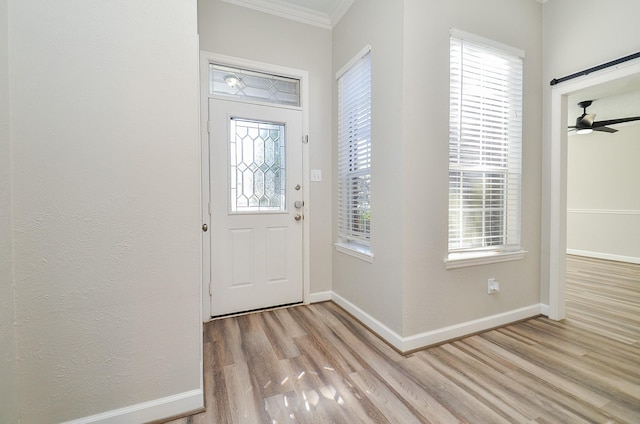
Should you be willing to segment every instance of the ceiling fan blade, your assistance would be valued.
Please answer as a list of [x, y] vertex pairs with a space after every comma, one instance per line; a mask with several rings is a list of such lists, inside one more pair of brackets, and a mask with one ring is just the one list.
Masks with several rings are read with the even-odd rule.
[[576, 126], [581, 127], [589, 127], [593, 125], [595, 118], [596, 114], [584, 114], [576, 119]]
[[593, 123], [594, 130], [597, 127], [601, 127], [605, 126], [618, 124], [628, 122], [636, 121], [640, 120], [640, 115], [635, 117], [621, 118], [617, 119], [598, 121]]
[[592, 129], [594, 130], [592, 131], [597, 131], [610, 133], [614, 133], [618, 131], [618, 130], [609, 127], [603, 126], [597, 126], [599, 127], [594, 126]]

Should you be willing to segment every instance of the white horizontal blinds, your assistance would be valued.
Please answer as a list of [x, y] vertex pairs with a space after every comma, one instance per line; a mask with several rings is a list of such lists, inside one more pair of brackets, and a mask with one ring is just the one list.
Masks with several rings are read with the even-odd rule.
[[338, 207], [339, 211], [338, 228], [340, 241], [356, 243], [368, 246], [370, 239], [370, 187], [371, 165], [371, 65], [369, 48], [349, 68], [338, 76], [338, 132], [339, 146], [338, 150], [339, 196]]
[[457, 37], [452, 33], [450, 44], [450, 119], [449, 165], [449, 252], [476, 250], [507, 250], [519, 248], [520, 239], [521, 168], [522, 144], [522, 107], [523, 61], [520, 55], [463, 37]]

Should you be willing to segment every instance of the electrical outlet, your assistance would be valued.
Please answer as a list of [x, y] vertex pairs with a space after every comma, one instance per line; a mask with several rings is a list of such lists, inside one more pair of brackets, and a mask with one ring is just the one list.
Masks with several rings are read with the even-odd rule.
[[495, 280], [495, 278], [489, 278], [487, 282], [488, 284], [488, 294], [494, 294], [499, 292], [500, 290], [500, 283]]

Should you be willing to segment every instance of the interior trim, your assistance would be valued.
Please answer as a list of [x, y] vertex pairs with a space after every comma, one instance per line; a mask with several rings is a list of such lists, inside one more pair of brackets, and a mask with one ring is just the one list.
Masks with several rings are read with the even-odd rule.
[[137, 423], [148, 422], [163, 419], [167, 417], [177, 416], [189, 412], [204, 409], [204, 396], [202, 388], [194, 390], [126, 407], [113, 410], [67, 422], [62, 424], [92, 424], [96, 423], [103, 424]]
[[402, 336], [397, 333], [357, 306], [335, 292], [332, 292], [332, 299], [336, 304], [344, 309], [384, 340], [400, 352], [404, 354], [438, 344], [510, 324], [525, 319], [548, 313], [548, 306], [541, 304], [536, 304], [473, 320], [409, 336]]
[[567, 254], [573, 255], [613, 261], [637, 264], [640, 264], [640, 257], [634, 257], [614, 254], [599, 252], [571, 249], [567, 248]]

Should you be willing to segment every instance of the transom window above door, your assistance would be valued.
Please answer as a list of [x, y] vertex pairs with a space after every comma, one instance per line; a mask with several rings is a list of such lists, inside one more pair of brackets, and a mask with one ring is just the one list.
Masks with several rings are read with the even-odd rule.
[[300, 95], [300, 79], [288, 77], [214, 64], [209, 64], [209, 94], [224, 97], [297, 107], [301, 106]]

